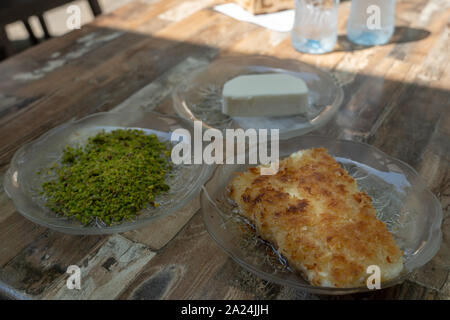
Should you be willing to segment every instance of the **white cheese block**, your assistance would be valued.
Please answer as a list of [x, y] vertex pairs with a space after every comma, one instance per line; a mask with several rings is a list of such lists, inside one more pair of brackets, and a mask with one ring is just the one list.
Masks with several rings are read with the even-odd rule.
[[285, 116], [301, 114], [305, 113], [308, 106], [308, 89], [306, 84], [302, 79], [286, 74], [281, 74], [273, 73], [271, 74], [264, 74], [244, 75], [233, 78], [225, 83], [222, 93], [223, 97], [222, 112], [230, 116], [242, 117]]

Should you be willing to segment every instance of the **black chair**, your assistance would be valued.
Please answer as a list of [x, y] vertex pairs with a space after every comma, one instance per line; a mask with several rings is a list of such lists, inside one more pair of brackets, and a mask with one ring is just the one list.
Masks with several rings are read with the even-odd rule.
[[[22, 21], [29, 35], [29, 39], [33, 45], [38, 43], [39, 41], [35, 35], [28, 21], [29, 17], [33, 16], [37, 16], [43, 31], [45, 39], [51, 38], [43, 14], [44, 12], [74, 1], [75, 0], [0, 0], [0, 57], [8, 57], [14, 53], [14, 48], [7, 36], [5, 26], [16, 21]], [[87, 0], [94, 16], [99, 16], [102, 12], [101, 8], [97, 0]]]

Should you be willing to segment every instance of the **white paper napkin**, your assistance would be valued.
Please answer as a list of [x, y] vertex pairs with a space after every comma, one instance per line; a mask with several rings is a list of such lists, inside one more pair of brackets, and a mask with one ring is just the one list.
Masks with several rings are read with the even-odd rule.
[[224, 14], [229, 16], [237, 20], [249, 22], [256, 24], [268, 29], [280, 32], [289, 32], [292, 28], [294, 20], [294, 10], [287, 10], [274, 13], [253, 15], [238, 5], [234, 3], [226, 3], [228, 4], [218, 5], [213, 7], [213, 9]]

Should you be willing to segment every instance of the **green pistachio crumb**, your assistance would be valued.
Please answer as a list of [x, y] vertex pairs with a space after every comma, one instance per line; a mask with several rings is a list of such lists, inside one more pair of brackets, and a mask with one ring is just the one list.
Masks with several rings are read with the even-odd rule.
[[169, 190], [169, 186], [164, 182], [172, 167], [169, 160], [170, 152], [168, 145], [158, 140], [157, 136], [153, 134], [149, 135], [140, 130], [129, 130], [120, 129], [107, 133], [103, 131], [90, 138], [84, 147], [66, 147], [63, 152], [60, 165], [54, 163], [51, 168], [56, 177], [42, 184], [47, 200], [46, 206], [58, 214], [75, 219], [86, 225], [98, 221], [111, 225], [134, 219], [148, 203], [155, 207], [159, 205], [153, 201], [156, 196]]

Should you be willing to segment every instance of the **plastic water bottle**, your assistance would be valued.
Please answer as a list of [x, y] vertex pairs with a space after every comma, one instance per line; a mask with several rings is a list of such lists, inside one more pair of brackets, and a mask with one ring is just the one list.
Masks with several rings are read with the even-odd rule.
[[294, 25], [291, 34], [291, 43], [296, 50], [307, 53], [319, 54], [331, 51], [336, 43], [337, 37], [337, 11], [339, 0], [296, 0], [295, 9], [295, 16]]
[[364, 45], [379, 45], [387, 43], [393, 34], [395, 26], [395, 10], [396, 0], [352, 0], [350, 15], [347, 25], [347, 36], [349, 40], [357, 44]]

